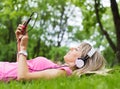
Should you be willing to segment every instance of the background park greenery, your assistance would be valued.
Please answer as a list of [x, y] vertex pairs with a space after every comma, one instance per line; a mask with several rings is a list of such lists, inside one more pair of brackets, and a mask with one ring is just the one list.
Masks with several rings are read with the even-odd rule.
[[[108, 66], [112, 67], [114, 65], [120, 65], [120, 13], [119, 15], [120, 7], [120, 0], [0, 0], [0, 56], [0, 61], [9, 61], [11, 62], [16, 61], [16, 52], [17, 54], [15, 31], [18, 25], [28, 18], [32, 12], [38, 12], [38, 17], [36, 21], [36, 17], [36, 13], [28, 26], [29, 33], [29, 43], [28, 52], [29, 54], [28, 59], [30, 59], [39, 56], [44, 56], [52, 60], [57, 61], [63, 61], [63, 57], [68, 50], [70, 46], [83, 41], [87, 41], [92, 44], [95, 48], [99, 48], [104, 56], [108, 63]], [[49, 80], [45, 80], [43, 79], [35, 81], [21, 82], [14, 81], [7, 83], [0, 82], [0, 89], [33, 89], [31, 88], [38, 89], [62, 89], [60, 88], [69, 89], [119, 89], [120, 85], [119, 80], [120, 82], [120, 71], [119, 66], [113, 68], [114, 71], [110, 72], [107, 76], [95, 75], [89, 75], [91, 76], [85, 75], [81, 76], [80, 78], [75, 76], [65, 77]], [[34, 23], [35, 20], [36, 22], [32, 30], [31, 29]]]
[[[111, 66], [116, 64], [120, 64], [120, 17], [119, 13], [120, 9], [119, 8], [120, 4], [119, 0], [1, 0], [0, 3], [0, 56], [0, 60], [3, 61], [16, 61], [16, 51], [17, 53], [16, 44], [15, 31], [18, 25], [28, 18], [28, 17], [32, 12], [36, 12], [38, 13], [38, 17], [36, 22], [35, 25], [31, 31], [29, 31], [29, 43], [28, 52], [29, 54], [28, 59], [35, 58], [33, 57], [40, 56], [44, 56], [52, 60], [57, 61], [63, 61], [63, 57], [68, 50], [68, 48], [71, 44], [75, 45], [73, 44], [79, 43], [83, 41], [89, 41], [95, 48], [99, 48], [104, 56], [108, 62], [108, 66]], [[28, 26], [28, 31], [33, 25], [37, 15], [35, 14], [32, 19], [30, 24]]]

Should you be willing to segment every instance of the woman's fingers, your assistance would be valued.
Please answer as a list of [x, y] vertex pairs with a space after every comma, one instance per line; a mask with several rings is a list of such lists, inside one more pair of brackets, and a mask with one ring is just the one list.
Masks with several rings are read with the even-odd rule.
[[17, 26], [17, 30], [18, 30], [22, 31], [24, 28], [25, 27], [21, 24], [19, 24], [18, 28]]
[[[17, 40], [17, 42], [20, 42], [22, 39], [23, 38], [25, 37], [23, 36], [28, 36], [27, 32], [26, 31], [26, 27], [25, 29], [23, 24], [19, 24], [15, 32]], [[25, 39], [23, 39], [23, 40], [24, 40]]]
[[21, 24], [19, 24], [17, 28], [15, 33], [17, 38], [19, 38], [20, 35], [23, 35], [23, 32], [25, 35], [24, 30], [25, 30], [23, 25]]

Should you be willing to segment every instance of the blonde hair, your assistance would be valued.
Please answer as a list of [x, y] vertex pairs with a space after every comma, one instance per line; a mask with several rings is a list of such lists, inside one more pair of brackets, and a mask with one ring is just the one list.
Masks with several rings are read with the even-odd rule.
[[[79, 75], [84, 74], [88, 71], [95, 71], [103, 69], [105, 66], [106, 62], [103, 56], [97, 51], [96, 51], [94, 55], [86, 61], [85, 65], [81, 68], [80, 69], [76, 68], [73, 73], [74, 74], [75, 74]], [[89, 43], [80, 43], [82, 44], [78, 47], [82, 48], [80, 49], [81, 53], [81, 57], [85, 57], [92, 47]]]

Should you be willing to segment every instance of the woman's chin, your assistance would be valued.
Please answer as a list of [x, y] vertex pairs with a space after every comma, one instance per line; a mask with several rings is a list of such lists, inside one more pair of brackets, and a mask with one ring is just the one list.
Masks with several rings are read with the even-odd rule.
[[64, 57], [64, 61], [66, 62], [66, 58], [67, 59], [65, 55]]

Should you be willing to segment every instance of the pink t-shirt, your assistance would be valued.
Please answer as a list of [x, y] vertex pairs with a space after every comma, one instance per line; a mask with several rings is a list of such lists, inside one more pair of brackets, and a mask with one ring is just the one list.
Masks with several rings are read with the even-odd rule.
[[[67, 75], [71, 75], [72, 71], [68, 66], [61, 66], [54, 63], [50, 60], [49, 60], [44, 57], [39, 57], [29, 60], [27, 60], [28, 67], [30, 72], [40, 71], [48, 69], [58, 69], [65, 70], [67, 74]], [[15, 79], [17, 79], [17, 64], [19, 63], [15, 62], [0, 62], [0, 80], [9, 81], [10, 78]]]

